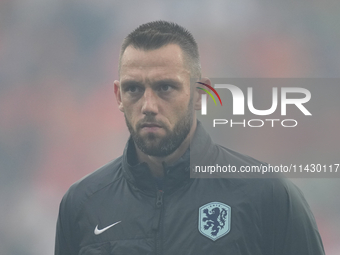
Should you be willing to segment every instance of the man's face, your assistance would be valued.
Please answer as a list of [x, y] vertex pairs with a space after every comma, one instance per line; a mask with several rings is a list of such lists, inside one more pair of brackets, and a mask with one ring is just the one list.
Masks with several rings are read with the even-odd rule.
[[158, 49], [146, 51], [137, 49], [131, 46], [127, 47], [121, 59], [120, 80], [115, 82], [115, 92], [119, 105], [120, 110], [124, 112], [126, 123], [133, 139], [138, 148], [147, 155], [162, 157], [169, 155], [176, 150], [187, 136], [193, 123], [194, 114], [193, 103], [193, 97], [190, 92], [190, 73], [184, 62], [184, 57], [181, 48], [175, 44], [169, 44]]

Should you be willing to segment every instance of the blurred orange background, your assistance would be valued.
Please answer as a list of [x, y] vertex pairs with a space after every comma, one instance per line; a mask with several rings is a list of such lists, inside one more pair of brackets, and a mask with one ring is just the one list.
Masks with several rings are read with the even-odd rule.
[[[267, 1], [263, 0], [215, 1], [192, 0], [184, 1], [132, 1], [86, 0], [82, 1], [56, 0], [0, 0], [0, 231], [0, 254], [17, 255], [40, 255], [53, 254], [56, 219], [61, 198], [71, 184], [111, 160], [121, 155], [129, 134], [125, 125], [123, 114], [118, 110], [113, 91], [113, 81], [118, 78], [118, 61], [120, 46], [125, 36], [140, 24], [154, 20], [162, 19], [178, 23], [192, 32], [198, 43], [201, 56], [203, 75], [211, 77], [259, 78], [322, 77], [339, 77], [340, 65], [340, 1]], [[295, 179], [295, 183], [302, 189], [315, 215], [327, 255], [340, 254], [340, 204], [338, 196], [340, 192], [340, 179]], [[267, 152], [258, 147], [241, 144], [234, 139], [230, 147], [263, 160]], [[276, 137], [278, 146], [272, 152], [279, 149], [283, 152], [289, 147], [289, 155], [295, 155], [308, 148], [303, 141], [294, 149], [286, 139]], [[336, 134], [339, 126], [339, 120], [329, 132]], [[339, 119], [338, 108], [334, 106], [335, 117]], [[339, 144], [333, 143], [333, 151], [339, 148]]]

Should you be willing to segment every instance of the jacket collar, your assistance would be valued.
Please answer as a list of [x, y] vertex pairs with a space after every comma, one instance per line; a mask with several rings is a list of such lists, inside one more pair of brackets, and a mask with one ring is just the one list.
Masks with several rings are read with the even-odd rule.
[[[164, 188], [166, 191], [170, 191], [190, 181], [190, 163], [198, 164], [205, 161], [210, 158], [212, 151], [213, 144], [209, 135], [204, 129], [201, 123], [198, 120], [197, 126], [189, 147], [182, 157], [177, 160], [173, 165], [167, 165], [163, 164], [165, 171], [164, 184]], [[126, 145], [123, 155], [123, 161], [122, 163], [124, 174], [128, 181], [134, 185], [139, 189], [149, 191], [155, 191], [156, 187], [155, 180], [148, 167], [147, 163], [143, 162], [139, 163], [135, 160], [137, 159], [134, 143], [131, 137], [130, 137]]]

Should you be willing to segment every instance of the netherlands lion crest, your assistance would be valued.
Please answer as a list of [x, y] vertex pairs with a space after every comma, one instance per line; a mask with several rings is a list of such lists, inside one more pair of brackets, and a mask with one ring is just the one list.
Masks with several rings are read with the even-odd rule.
[[199, 219], [198, 228], [200, 233], [214, 241], [229, 233], [230, 229], [231, 221], [231, 207], [225, 204], [218, 202], [211, 202], [199, 208]]

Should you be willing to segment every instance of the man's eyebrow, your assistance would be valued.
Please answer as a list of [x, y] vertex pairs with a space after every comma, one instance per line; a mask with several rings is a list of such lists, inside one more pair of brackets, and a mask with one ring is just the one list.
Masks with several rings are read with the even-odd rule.
[[176, 86], [180, 85], [180, 82], [176, 80], [172, 79], [163, 79], [161, 80], [155, 81], [153, 84], [157, 86], [162, 85], [166, 85], [164, 84], [169, 85]]
[[[151, 86], [158, 86], [163, 85], [178, 86], [180, 85], [180, 82], [174, 79], [161, 79], [163, 80], [158, 80], [154, 82], [151, 83]], [[141, 82], [134, 80], [124, 80], [126, 81], [122, 81], [121, 84], [122, 87], [133, 86], [143, 86], [143, 82]]]
[[122, 87], [133, 86], [138, 86], [142, 85], [142, 83], [134, 80], [124, 80], [126, 81], [122, 81], [121, 84]]

